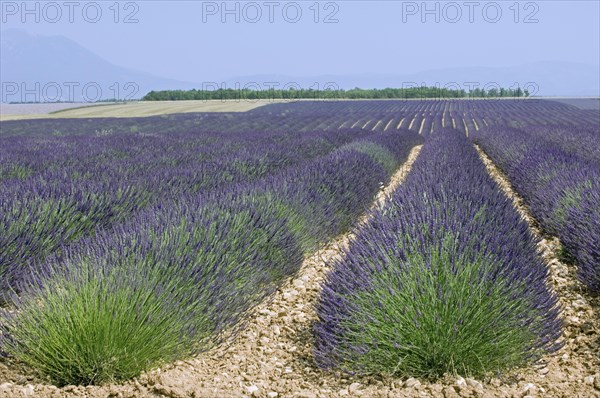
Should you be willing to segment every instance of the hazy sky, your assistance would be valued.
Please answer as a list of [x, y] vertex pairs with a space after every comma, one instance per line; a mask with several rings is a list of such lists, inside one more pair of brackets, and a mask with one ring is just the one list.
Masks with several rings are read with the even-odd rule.
[[226, 79], [238, 76], [274, 73], [292, 75], [406, 73], [452, 66], [507, 66], [540, 61], [559, 60], [600, 65], [600, 1], [467, 1], [445, 2], [369, 1], [262, 1], [252, 2], [168, 1], [94, 2], [84, 1], [28, 2], [25, 10], [22, 1], [1, 1], [2, 29], [17, 28], [44, 35], [64, 35], [113, 63], [166, 77], [189, 81]]

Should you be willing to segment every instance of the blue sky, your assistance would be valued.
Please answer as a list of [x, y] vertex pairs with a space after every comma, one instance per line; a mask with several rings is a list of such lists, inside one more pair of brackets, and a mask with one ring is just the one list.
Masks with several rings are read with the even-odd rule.
[[600, 65], [600, 1], [485, 1], [429, 2], [423, 7], [423, 2], [389, 1], [288, 1], [226, 2], [186, 1], [141, 1], [119, 2], [115, 8], [115, 1], [75, 1], [71, 7], [62, 2], [28, 2], [26, 11], [19, 0], [2, 2], [2, 29], [15, 28], [42, 35], [62, 35], [74, 40], [100, 56], [116, 64], [149, 72], [159, 76], [189, 81], [225, 79], [239, 76], [276, 73], [294, 76], [409, 73], [438, 68], [476, 66], [508, 66], [534, 62], [560, 60], [595, 65]]

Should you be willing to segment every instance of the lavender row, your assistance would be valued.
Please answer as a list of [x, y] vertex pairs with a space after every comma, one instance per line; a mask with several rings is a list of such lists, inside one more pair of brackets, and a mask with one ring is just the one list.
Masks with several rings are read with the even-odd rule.
[[[418, 131], [422, 117], [427, 123], [433, 122], [443, 113], [446, 118], [446, 127], [453, 125], [450, 116], [455, 120], [456, 129], [463, 130], [463, 120], [468, 124], [475, 119], [480, 128], [488, 125], [526, 125], [551, 124], [587, 126], [592, 128], [597, 127], [600, 122], [600, 116], [597, 110], [586, 110], [555, 101], [530, 98], [518, 100], [497, 100], [492, 99], [480, 100], [448, 100], [444, 99], [430, 100], [396, 100], [340, 101], [327, 102], [321, 101], [303, 101], [292, 103], [280, 103], [253, 109], [249, 114], [268, 116], [274, 119], [284, 116], [288, 118], [301, 117], [321, 123], [328, 120], [334, 129], [344, 122], [362, 120], [361, 126], [369, 120], [386, 120], [379, 128], [384, 127], [390, 119], [395, 119], [395, 126], [403, 118], [410, 121], [413, 117], [417, 119], [412, 128]], [[470, 125], [469, 131], [475, 130], [474, 126]]]
[[317, 308], [318, 321], [315, 326], [315, 357], [319, 366], [361, 374], [387, 374], [436, 378], [448, 373], [477, 376], [524, 364], [555, 348], [561, 332], [557, 299], [546, 285], [547, 269], [537, 255], [536, 240], [510, 201], [488, 175], [485, 167], [464, 135], [455, 130], [439, 131], [428, 139], [406, 180], [390, 198], [387, 204], [373, 213], [369, 224], [357, 231], [357, 238], [327, 276]]
[[546, 232], [559, 237], [569, 255], [573, 257], [578, 267], [578, 278], [593, 291], [600, 291], [600, 201], [600, 158], [599, 153], [600, 131], [591, 129], [537, 128], [531, 131], [504, 127], [497, 127], [483, 130], [474, 135], [474, 139], [507, 175], [512, 184], [528, 205], [534, 217], [541, 225]]
[[34, 368], [58, 384], [88, 384], [129, 378], [150, 367], [202, 351], [217, 343], [238, 325], [251, 308], [278, 288], [299, 269], [304, 255], [320, 245], [327, 239], [348, 229], [361, 212], [365, 210], [394, 168], [407, 157], [411, 148], [421, 142], [419, 135], [406, 131], [363, 140], [295, 169], [291, 169], [253, 184], [239, 184], [205, 195], [186, 194], [169, 204], [154, 204], [123, 223], [99, 231], [32, 268], [21, 287], [22, 295], [12, 297], [17, 311], [5, 314], [2, 323], [3, 349]]
[[23, 176], [13, 175], [3, 181], [0, 201], [0, 290], [5, 292], [8, 286], [16, 283], [23, 268], [29, 261], [41, 261], [45, 256], [82, 237], [92, 234], [95, 229], [121, 222], [145, 207], [160, 200], [163, 204], [178, 200], [179, 195], [204, 193], [242, 182], [256, 181], [327, 154], [344, 144], [368, 135], [368, 133], [340, 130], [334, 132], [292, 133], [274, 132], [221, 135], [184, 133], [147, 137], [132, 135], [109, 137], [83, 136], [57, 137], [9, 137], [0, 152], [3, 170], [29, 170]]
[[596, 126], [576, 126], [554, 125], [552, 126], [529, 126], [526, 130], [526, 134], [532, 136], [538, 142], [543, 141], [545, 145], [555, 146], [567, 153], [572, 154], [581, 159], [595, 163], [600, 166], [600, 129]]
[[[394, 130], [401, 123], [403, 128], [408, 128], [413, 118], [412, 130], [420, 131], [422, 120], [424, 131], [450, 126], [470, 132], [488, 125], [557, 125], [597, 127], [600, 121], [598, 112], [553, 101], [530, 98], [517, 100], [385, 100], [363, 101], [304, 101], [285, 103], [278, 103], [256, 108], [250, 112], [232, 113], [199, 113], [167, 115], [139, 118], [54, 119], [0, 122], [0, 135], [8, 136], [21, 135], [29, 136], [111, 134], [142, 134], [146, 135], [171, 134], [181, 132], [218, 132], [223, 133], [272, 130], [285, 131], [335, 130], [342, 125], [346, 127], [354, 126], [355, 130], [365, 129], [381, 131], [387, 127]], [[446, 123], [442, 127], [442, 114]]]

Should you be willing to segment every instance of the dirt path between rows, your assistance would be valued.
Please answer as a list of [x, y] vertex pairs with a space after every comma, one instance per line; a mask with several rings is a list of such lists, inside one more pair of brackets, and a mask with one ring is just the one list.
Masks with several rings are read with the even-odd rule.
[[[103, 397], [171, 397], [175, 398], [268, 397], [322, 398], [355, 396], [380, 398], [420, 397], [480, 397], [484, 398], [497, 397], [558, 397], [579, 398], [600, 397], [598, 298], [589, 297], [574, 277], [574, 267], [563, 264], [556, 257], [559, 243], [555, 240], [542, 239], [540, 249], [551, 270], [551, 285], [561, 299], [567, 326], [565, 330], [565, 347], [556, 354], [525, 370], [512, 372], [501, 379], [491, 379], [484, 382], [458, 377], [449, 377], [435, 384], [417, 380], [380, 377], [355, 378], [330, 372], [323, 372], [315, 366], [312, 355], [312, 326], [315, 320], [314, 305], [318, 297], [320, 286], [332, 260], [339, 257], [354, 235], [349, 233], [335, 240], [305, 261], [298, 276], [275, 294], [273, 298], [260, 305], [246, 327], [230, 345], [218, 348], [186, 361], [179, 361], [164, 368], [151, 371], [125, 384], [96, 387], [67, 387], [60, 389], [28, 380], [24, 372], [0, 366], [0, 377], [12, 373], [11, 384], [0, 384], [0, 397], [98, 398]], [[392, 178], [391, 182], [378, 196], [374, 206], [382, 204], [386, 198], [405, 178], [422, 147], [415, 147], [407, 161]], [[478, 148], [480, 154], [490, 173], [531, 224], [531, 219], [518, 196], [514, 194], [506, 179]]]

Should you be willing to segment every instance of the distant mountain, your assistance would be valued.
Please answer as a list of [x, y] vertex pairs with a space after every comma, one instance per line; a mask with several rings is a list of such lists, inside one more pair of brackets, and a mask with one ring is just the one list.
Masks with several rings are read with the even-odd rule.
[[32, 35], [20, 30], [9, 29], [1, 32], [0, 45], [0, 73], [1, 91], [0, 102], [20, 102], [33, 101], [42, 102], [59, 100], [70, 101], [140, 98], [151, 90], [170, 89], [192, 89], [194, 84], [157, 77], [147, 73], [117, 66], [105, 60], [73, 41], [62, 36], [44, 36]]
[[565, 96], [600, 96], [600, 67], [560, 61], [534, 63], [511, 67], [470, 67], [437, 69], [410, 74], [380, 74], [297, 76], [270, 74], [248, 76], [202, 84], [162, 78], [143, 72], [118, 66], [103, 59], [70, 39], [60, 36], [39, 36], [12, 29], [2, 31], [0, 39], [0, 102], [23, 102], [82, 101], [114, 99], [133, 99], [140, 98], [150, 91], [184, 89], [215, 89], [222, 86], [233, 89], [244, 87], [266, 89], [276, 83], [278, 88], [289, 87], [324, 89], [328, 87], [348, 89], [356, 87], [365, 88], [406, 87], [417, 85], [457, 87], [468, 89], [468, 84], [474, 83], [491, 88], [493, 84], [516, 88], [516, 84], [536, 95]]
[[343, 76], [331, 75], [323, 75], [307, 77], [280, 75], [263, 75], [245, 76], [227, 81], [227, 87], [233, 88], [246, 85], [251, 87], [255, 84], [266, 86], [271, 82], [277, 82], [280, 88], [286, 85], [304, 88], [323, 88], [328, 84], [344, 89], [350, 89], [355, 87], [364, 88], [409, 87], [417, 85], [436, 86], [452, 88], [460, 87], [468, 91], [469, 87], [476, 88], [475, 83], [482, 87], [491, 88], [495, 85], [507, 88], [527, 88], [532, 95], [545, 96], [600, 96], [600, 66], [595, 66], [566, 62], [556, 61], [552, 62], [541, 62], [509, 67], [469, 67], [437, 69], [410, 74], [367, 74]]

